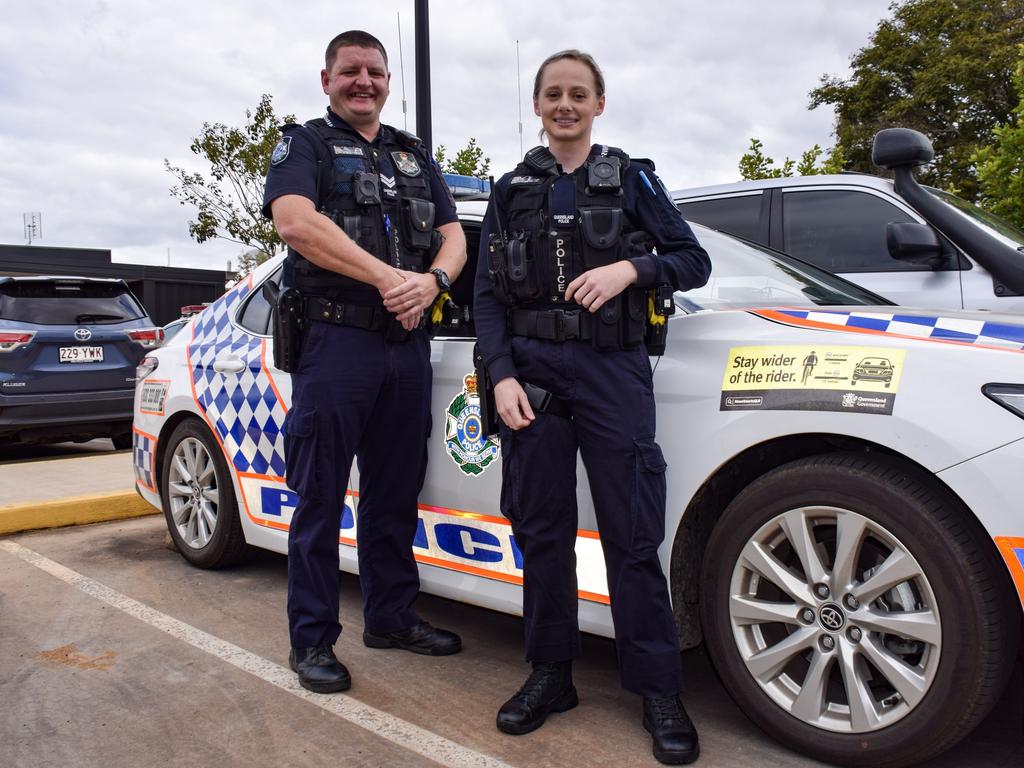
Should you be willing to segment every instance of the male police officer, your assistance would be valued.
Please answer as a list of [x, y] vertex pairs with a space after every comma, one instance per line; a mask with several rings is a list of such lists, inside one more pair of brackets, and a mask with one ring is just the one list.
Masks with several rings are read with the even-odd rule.
[[417, 499], [426, 471], [426, 442], [430, 426], [431, 376], [428, 339], [420, 327], [422, 314], [464, 267], [466, 244], [451, 197], [438, 170], [416, 137], [381, 124], [378, 118], [389, 93], [390, 74], [383, 44], [363, 31], [347, 31], [330, 41], [320, 79], [331, 104], [324, 118], [284, 127], [268, 171], [263, 209], [289, 248], [282, 282], [302, 292], [305, 322], [300, 358], [293, 373], [293, 401], [284, 426], [287, 482], [300, 498], [290, 526], [288, 609], [291, 645], [290, 663], [303, 687], [322, 694], [348, 689], [351, 676], [332, 651], [339, 634], [339, 525], [353, 456], [357, 457], [360, 480], [357, 535], [365, 620], [364, 643], [373, 648], [397, 647], [424, 654], [447, 655], [461, 650], [460, 637], [423, 622], [412, 608], [420, 584], [411, 548], [417, 525]]

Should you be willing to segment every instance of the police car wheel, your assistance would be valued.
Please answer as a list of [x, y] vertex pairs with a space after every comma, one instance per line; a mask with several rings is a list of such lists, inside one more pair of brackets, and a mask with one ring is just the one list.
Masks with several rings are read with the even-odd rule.
[[162, 504], [168, 529], [179, 551], [193, 565], [203, 568], [221, 568], [238, 562], [247, 551], [233, 488], [226, 462], [218, 446], [205, 426], [196, 419], [188, 419], [177, 426], [169, 438], [161, 469], [161, 488]]
[[852, 453], [836, 453], [794, 461], [763, 475], [730, 503], [712, 533], [703, 563], [701, 613], [709, 652], [729, 692], [752, 720], [780, 741], [818, 759], [842, 765], [904, 766], [945, 750], [967, 734], [997, 702], [1014, 663], [1019, 630], [1005, 569], [977, 521], [941, 484], [917, 468], [892, 457]]

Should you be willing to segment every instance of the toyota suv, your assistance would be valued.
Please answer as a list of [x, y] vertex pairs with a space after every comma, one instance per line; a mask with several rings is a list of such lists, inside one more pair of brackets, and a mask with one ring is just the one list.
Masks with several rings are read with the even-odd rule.
[[70, 277], [31, 277], [0, 277], [0, 442], [40, 443], [110, 437], [117, 449], [131, 448], [131, 428], [136, 366], [146, 351], [161, 344], [164, 329], [157, 328], [123, 280]]
[[1024, 232], [996, 216], [949, 193], [918, 184], [912, 170], [931, 161], [934, 154], [929, 140], [918, 132], [899, 128], [880, 131], [873, 142], [873, 163], [894, 173], [894, 180], [856, 173], [778, 178], [681, 190], [672, 195], [686, 218], [779, 250], [859, 284], [901, 305], [940, 308], [986, 309], [1024, 313]]

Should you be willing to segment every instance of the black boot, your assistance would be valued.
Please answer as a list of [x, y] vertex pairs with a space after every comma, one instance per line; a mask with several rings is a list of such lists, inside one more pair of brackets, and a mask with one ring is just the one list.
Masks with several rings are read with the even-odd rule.
[[498, 729], [508, 734], [519, 735], [533, 731], [542, 725], [550, 713], [567, 711], [578, 705], [578, 696], [571, 677], [572, 661], [534, 663], [532, 672], [518, 692], [502, 705], [497, 715], [496, 722]]
[[330, 644], [323, 643], [310, 648], [292, 648], [289, 657], [289, 665], [298, 675], [299, 682], [302, 687], [317, 693], [332, 693], [348, 690], [352, 684], [348, 670], [337, 659]]
[[671, 765], [691, 763], [699, 757], [699, 744], [696, 730], [677, 695], [663, 698], [643, 698], [643, 727], [652, 734], [654, 756], [662, 763]]
[[399, 648], [420, 654], [438, 656], [450, 655], [458, 652], [462, 646], [460, 637], [455, 633], [431, 626], [427, 621], [422, 621], [411, 629], [377, 635], [364, 631], [363, 637], [364, 645], [371, 648]]

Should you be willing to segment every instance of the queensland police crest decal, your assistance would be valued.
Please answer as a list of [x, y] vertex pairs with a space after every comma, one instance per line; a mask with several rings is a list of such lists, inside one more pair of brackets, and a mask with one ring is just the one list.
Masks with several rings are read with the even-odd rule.
[[281, 163], [288, 157], [290, 150], [290, 144], [293, 137], [285, 136], [276, 144], [271, 156], [271, 164], [276, 165]]
[[416, 176], [420, 175], [421, 171], [416, 158], [412, 153], [399, 151], [391, 152], [392, 158], [395, 166], [400, 172], [407, 176]]
[[481, 474], [500, 454], [499, 444], [496, 436], [484, 437], [480, 412], [480, 405], [475, 373], [464, 376], [464, 389], [451, 402], [447, 410], [445, 436], [447, 451], [459, 469], [466, 475], [475, 476]]

